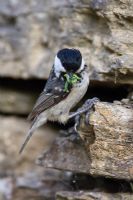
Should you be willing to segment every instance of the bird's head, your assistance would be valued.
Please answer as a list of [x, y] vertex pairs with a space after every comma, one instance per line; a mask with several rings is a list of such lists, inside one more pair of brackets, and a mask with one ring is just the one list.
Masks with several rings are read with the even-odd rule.
[[54, 65], [54, 71], [57, 77], [59, 77], [61, 73], [65, 73], [69, 75], [76, 74], [77, 74], [84, 70], [85, 66], [85, 63], [79, 50], [75, 49], [71, 49], [65, 48], [66, 49], [59, 50], [55, 58]]

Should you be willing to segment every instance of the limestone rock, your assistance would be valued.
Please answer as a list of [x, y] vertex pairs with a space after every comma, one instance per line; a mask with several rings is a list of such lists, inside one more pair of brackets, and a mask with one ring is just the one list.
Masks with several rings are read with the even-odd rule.
[[48, 151], [44, 152], [39, 158], [38, 157], [37, 164], [45, 167], [46, 168], [50, 168], [61, 169], [67, 171], [80, 172], [85, 173], [89, 173], [90, 163], [90, 159], [89, 159], [83, 144], [81, 143], [83, 142], [75, 144], [67, 138], [63, 137], [58, 137], [53, 143]]
[[16, 179], [12, 193], [12, 199], [14, 200], [18, 200], [18, 199], [22, 200], [25, 199], [40, 200], [45, 199], [49, 200], [54, 199], [55, 195], [55, 193], [59, 191], [63, 191], [68, 190], [70, 186], [69, 183], [69, 179], [64, 173], [57, 170], [45, 170], [44, 172], [39, 175], [34, 172], [30, 172], [29, 174], [25, 174], [25, 176], [18, 176]]
[[91, 157], [92, 162], [91, 164], [90, 173], [96, 175], [111, 177], [122, 179], [133, 179], [133, 134], [132, 136], [133, 130], [133, 105], [117, 102], [112, 104], [106, 103], [97, 103], [95, 107], [95, 112], [91, 115], [90, 119], [90, 123], [93, 127], [93, 133], [95, 138], [92, 143], [89, 144], [89, 140], [87, 141], [86, 134], [84, 138], [84, 133], [79, 132], [81, 136], [85, 142], [85, 144]]
[[36, 100], [37, 96], [36, 92], [35, 94], [31, 91], [26, 91], [26, 87], [25, 90], [21, 90], [14, 88], [4, 87], [0, 87], [0, 112], [10, 114], [23, 114], [28, 115], [31, 111]]
[[133, 197], [133, 195], [128, 193], [121, 193], [113, 194], [101, 192], [94, 192], [96, 191], [88, 192], [81, 191], [79, 192], [61, 192], [57, 193], [56, 198], [56, 200], [102, 200], [100, 199], [105, 200], [123, 200], [123, 199], [127, 200], [131, 200]]
[[[36, 158], [42, 150], [47, 149], [51, 144], [57, 132], [56, 129], [52, 128], [47, 125], [37, 130], [31, 139], [24, 151], [20, 156], [18, 152], [24, 139], [29, 127], [29, 122], [27, 122], [25, 118], [20, 117], [6, 116], [6, 117], [1, 115], [0, 118], [0, 200], [5, 200], [9, 199], [14, 200], [32, 199], [37, 200], [46, 199], [51, 200], [55, 195], [56, 191], [68, 190], [70, 186], [69, 184], [69, 177], [63, 172], [57, 170], [49, 169], [44, 169], [37, 166], [35, 162]], [[66, 181], [68, 184], [65, 185]]]
[[0, 77], [25, 78], [40, 78], [47, 79], [49, 73], [54, 60], [54, 56], [59, 49], [65, 47], [70, 47], [79, 48], [82, 52], [88, 66], [88, 73], [90, 74], [91, 80], [110, 82], [108, 81], [124, 84], [133, 84], [132, 46], [133, 36], [132, 10], [133, 8], [133, 2], [128, 0], [109, 1], [103, 0], [102, 1], [96, 0], [83, 1], [85, 0], [61, 1], [47, 0], [45, 1], [39, 0], [24, 1], [22, 2], [18, 0], [14, 1], [10, 0], [7, 1], [1, 0], [0, 5]]
[[92, 111], [90, 118], [90, 124], [88, 127], [85, 123], [84, 116], [82, 119], [80, 125], [79, 133], [83, 141], [80, 143], [76, 144], [70, 141], [70, 137], [60, 138], [57, 139], [49, 150], [45, 152], [39, 160], [39, 164], [45, 167], [55, 168], [68, 170], [75, 171], [83, 173], [91, 174], [95, 176], [101, 176], [119, 179], [132, 180], [133, 178], [133, 115], [133, 109], [132, 105], [124, 100], [124, 102], [106, 103], [102, 102], [98, 102], [95, 106], [95, 111]]
[[50, 127], [46, 126], [43, 128], [37, 130], [30, 141], [25, 149], [25, 150], [22, 155], [19, 155], [19, 150], [22, 143], [23, 142], [29, 128], [29, 122], [27, 122], [25, 118], [10, 117], [6, 117], [0, 116], [0, 121], [1, 125], [0, 134], [0, 174], [6, 174], [14, 172], [17, 173], [22, 173], [30, 171], [32, 169], [33, 171], [38, 170], [38, 167], [36, 167], [35, 162], [36, 157], [37, 157], [44, 147], [47, 149], [56, 134], [56, 130], [54, 130]]
[[[8, 200], [6, 199], [17, 200], [29, 199], [36, 200], [45, 199], [49, 200], [54, 199], [55, 195], [56, 192], [60, 191], [64, 191], [69, 189], [69, 177], [68, 178], [66, 174], [57, 170], [43, 170], [42, 172], [38, 172], [34, 169], [29, 172], [24, 173], [20, 175], [16, 174], [5, 176], [7, 177], [0, 178], [0, 200]], [[64, 184], [67, 182], [68, 184]]]

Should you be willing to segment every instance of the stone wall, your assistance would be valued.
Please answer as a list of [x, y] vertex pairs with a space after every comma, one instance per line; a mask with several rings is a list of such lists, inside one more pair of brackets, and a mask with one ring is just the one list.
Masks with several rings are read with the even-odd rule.
[[[70, 1], [64, 0], [60, 1], [49, 0], [13, 1], [9, 0], [7, 1], [1, 0], [0, 13], [0, 63], [1, 67], [0, 74], [3, 78], [3, 76], [15, 78], [38, 78], [47, 79], [55, 55], [58, 50], [63, 47], [75, 47], [80, 49], [84, 56], [87, 64], [89, 67], [89, 72], [91, 75], [91, 80], [112, 81], [116, 78], [116, 82], [125, 83], [132, 83], [132, 63], [133, 33], [132, 14], [133, 4], [131, 0], [120, 0], [116, 1], [98, 0], [74, 0]], [[120, 76], [117, 81], [117, 78], [118, 73]]]
[[[25, 118], [32, 108], [36, 98], [44, 86], [54, 61], [54, 57], [59, 49], [64, 47], [77, 48], [81, 51], [88, 67], [88, 76], [90, 76], [90, 86], [86, 95], [85, 99], [95, 96], [99, 96], [101, 100], [111, 102], [125, 98], [133, 100], [133, 0], [68, 0], [4, 0], [0, 0], [0, 122], [0, 139], [1, 143], [0, 148], [0, 184], [4, 185], [12, 180], [11, 189], [14, 181], [14, 177], [24, 176], [30, 171], [34, 171], [36, 176], [44, 174], [44, 170], [34, 165], [34, 161], [43, 149], [47, 149], [60, 128], [59, 125], [51, 124], [44, 128], [40, 129], [27, 149], [22, 157], [18, 157], [17, 153], [27, 131], [29, 125]], [[29, 188], [27, 195], [29, 199], [31, 197], [35, 198], [42, 199], [41, 186], [28, 185], [24, 178], [24, 188], [27, 185], [33, 189], [33, 196]], [[47, 191], [52, 191], [52, 195], [61, 188], [66, 189], [65, 185], [58, 187], [60, 180], [60, 173], [51, 172], [53, 177], [50, 176], [51, 185], [56, 179], [56, 185], [53, 192], [51, 188], [45, 191], [47, 197]], [[21, 196], [21, 199], [27, 198], [21, 194], [25, 193], [20, 189], [23, 184], [20, 184], [20, 188], [16, 189], [13, 198], [16, 199]], [[101, 195], [107, 196], [103, 191], [98, 197], [94, 195], [93, 199], [102, 198]], [[0, 199], [5, 197], [5, 192], [2, 192], [0, 187]], [[64, 199], [65, 192], [57, 198]], [[108, 199], [114, 198], [107, 195]], [[18, 177], [14, 185], [17, 185]], [[28, 179], [33, 181], [33, 177]], [[122, 199], [121, 194], [118, 199]], [[14, 191], [12, 188], [9, 193]], [[131, 153], [133, 148], [131, 144]], [[72, 193], [72, 199], [75, 198]], [[132, 112], [131, 106], [129, 111]], [[46, 135], [50, 135], [49, 139]], [[36, 193], [34, 190], [36, 187]]]

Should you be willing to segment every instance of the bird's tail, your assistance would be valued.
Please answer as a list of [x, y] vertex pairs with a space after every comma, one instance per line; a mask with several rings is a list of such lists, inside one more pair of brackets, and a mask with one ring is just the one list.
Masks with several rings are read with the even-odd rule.
[[25, 147], [30, 139], [34, 132], [35, 131], [31, 128], [26, 136], [26, 137], [23, 144], [22, 145], [19, 151], [19, 153], [20, 155], [23, 151]]

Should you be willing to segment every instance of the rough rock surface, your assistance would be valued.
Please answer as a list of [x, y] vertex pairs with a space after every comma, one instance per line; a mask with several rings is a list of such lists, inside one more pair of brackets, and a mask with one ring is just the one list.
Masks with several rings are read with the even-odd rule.
[[131, 200], [133, 197], [133, 195], [131, 194], [122, 193], [112, 194], [100, 192], [85, 192], [82, 191], [78, 192], [61, 192], [57, 193], [56, 198], [56, 200], [102, 200], [100, 199], [105, 200]]
[[[83, 55], [88, 66], [88, 73], [95, 87], [97, 85], [96, 93], [92, 93], [90, 97], [102, 90], [101, 86], [122, 87], [120, 90], [121, 96], [114, 94], [104, 96], [104, 89], [100, 94], [103, 100], [107, 101], [111, 101], [114, 99], [120, 99], [124, 95], [124, 86], [129, 99], [133, 99], [133, 10], [133, 0], [113, 0], [109, 1], [105, 0], [43, 0], [0, 0], [0, 111], [2, 115], [0, 117], [0, 200], [13, 199], [13, 200], [24, 199], [53, 199], [56, 191], [68, 189], [69, 193], [61, 193], [56, 196], [60, 199], [86, 199], [90, 200], [99, 199], [130, 199], [130, 194], [107, 194], [105, 188], [102, 193], [91, 192], [81, 194], [80, 192], [74, 193], [70, 193], [72, 188], [68, 182], [70, 177], [66, 180], [61, 174], [61, 172], [54, 172], [35, 165], [35, 160], [42, 150], [47, 150], [57, 131], [47, 127], [37, 130], [21, 157], [17, 154], [29, 127], [29, 123], [25, 119], [18, 116], [8, 117], [9, 114], [17, 115], [28, 114], [32, 108], [36, 98], [36, 94], [41, 90], [41, 83], [38, 79], [47, 79], [56, 53], [60, 48], [67, 47], [79, 48]], [[82, 172], [84, 176], [88, 179], [85, 173], [89, 174], [106, 176], [121, 179], [133, 179], [133, 161], [132, 112], [132, 108], [127, 106], [121, 105], [101, 103], [96, 105], [96, 111], [92, 113], [90, 120], [91, 126], [85, 126], [83, 117], [80, 129], [80, 134], [84, 142], [75, 144], [68, 138], [57, 138], [50, 150], [46, 152], [39, 158], [38, 163], [46, 167], [55, 168], [77, 172]], [[120, 184], [126, 188], [121, 181], [120, 179]], [[83, 182], [84, 190], [86, 185]]]
[[133, 179], [133, 105], [120, 103], [121, 102], [115, 102], [114, 104], [104, 103], [100, 103], [96, 104], [95, 108], [95, 112], [91, 115], [90, 119], [90, 123], [93, 127], [93, 131], [95, 138], [93, 142], [89, 146], [87, 139], [85, 134], [85, 138], [80, 132], [81, 137], [86, 140], [86, 146], [90, 154], [92, 162], [90, 172], [92, 174], [107, 176], [122, 179]]
[[17, 88], [0, 87], [0, 112], [4, 113], [13, 114], [25, 114], [25, 115], [30, 113], [32, 109], [37, 97], [36, 92], [33, 93], [32, 91], [26, 91], [26, 87], [25, 90], [15, 89]]
[[9, 1], [1, 0], [0, 5], [0, 77], [27, 78], [47, 78], [52, 65], [54, 56], [58, 49], [66, 46], [79, 48], [83, 54], [88, 65], [92, 80], [111, 81], [118, 83], [124, 83], [133, 84], [133, 61], [132, 57], [133, 39], [133, 22], [132, 24], [133, 17], [132, 13], [133, 3], [131, 0], [106, 1], [108, 0], [71, 0], [73, 1], [46, 0], [17, 1], [7, 0]]
[[38, 200], [45, 199], [49, 200], [54, 199], [56, 191], [61, 191], [68, 190], [70, 186], [69, 183], [69, 177], [68, 175], [56, 170], [43, 170], [43, 172], [39, 173], [38, 172], [33, 170], [27, 173], [19, 175], [18, 174], [8, 175], [8, 177], [4, 177], [0, 178], [0, 200], [5, 200], [9, 199], [18, 200], [28, 199], [33, 200]]
[[56, 192], [59, 191], [68, 190], [71, 188], [69, 184], [69, 173], [68, 176], [63, 172], [58, 171], [53, 169], [47, 170], [37, 166], [35, 162], [36, 158], [42, 150], [47, 149], [56, 135], [57, 130], [46, 126], [37, 130], [28, 144], [23, 153], [23, 154], [19, 155], [19, 150], [22, 143], [28, 130], [29, 126], [29, 122], [27, 122], [25, 118], [6, 116], [6, 117], [1, 115], [0, 118], [0, 200], [5, 200], [9, 199], [16, 200], [31, 199], [37, 200], [46, 199], [50, 200], [54, 198]]
[[17, 173], [24, 173], [29, 171], [32, 169], [33, 171], [38, 169], [35, 164], [35, 160], [44, 147], [46, 148], [50, 145], [51, 141], [55, 134], [56, 130], [53, 131], [52, 129], [47, 126], [44, 128], [38, 129], [34, 135], [33, 136], [22, 155], [18, 154], [20, 146], [24, 140], [24, 139], [29, 127], [29, 122], [26, 121], [26, 119], [14, 117], [6, 117], [0, 116], [0, 174], [6, 174], [14, 172]]
[[76, 171], [83, 173], [88, 173], [94, 175], [104, 176], [118, 179], [122, 179], [133, 180], [133, 137], [132, 133], [133, 129], [133, 112], [132, 105], [119, 102], [112, 103], [108, 103], [98, 102], [95, 106], [95, 111], [91, 113], [90, 120], [90, 125], [86, 126], [84, 119], [84, 117], [81, 121], [79, 133], [84, 142], [86, 149], [86, 151], [83, 147], [83, 143], [76, 144], [71, 142], [69, 137], [64, 139], [60, 138], [56, 140], [52, 147], [39, 158], [39, 164], [45, 167], [55, 168]]
[[50, 168], [61, 169], [61, 170], [77, 172], [81, 173], [89, 173], [90, 164], [90, 160], [88, 157], [87, 153], [83, 144], [82, 145], [82, 141], [78, 144], [79, 143], [75, 144], [67, 138], [65, 137], [58, 137], [53, 143], [48, 151], [44, 152], [38, 159], [37, 161], [38, 165], [45, 166], [43, 167]]

